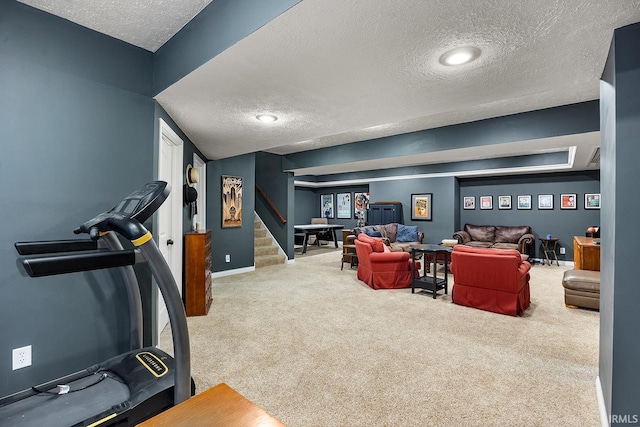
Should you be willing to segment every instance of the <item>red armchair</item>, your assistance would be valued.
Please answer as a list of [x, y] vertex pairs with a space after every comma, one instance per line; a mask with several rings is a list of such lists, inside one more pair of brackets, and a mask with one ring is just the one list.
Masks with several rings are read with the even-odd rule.
[[[364, 233], [360, 233], [354, 242], [358, 259], [358, 264], [357, 277], [368, 285], [374, 289], [390, 289], [407, 288], [411, 286], [411, 265], [410, 254], [407, 252], [392, 252], [383, 242], [381, 238], [372, 238]], [[419, 265], [416, 265], [416, 271], [419, 271]]]
[[528, 308], [530, 303], [529, 272], [531, 266], [527, 261], [522, 261], [521, 254], [516, 250], [507, 250], [469, 247], [462, 245], [457, 245], [454, 249], [451, 256], [451, 268], [454, 278], [454, 284], [452, 290], [452, 299], [454, 303], [493, 312], [515, 316], [519, 315]]

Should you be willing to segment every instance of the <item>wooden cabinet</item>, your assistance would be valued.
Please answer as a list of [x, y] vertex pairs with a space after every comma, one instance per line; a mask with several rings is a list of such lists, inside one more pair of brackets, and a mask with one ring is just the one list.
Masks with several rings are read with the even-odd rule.
[[587, 270], [600, 271], [600, 245], [594, 243], [594, 240], [599, 242], [601, 239], [595, 239], [590, 237], [574, 236], [574, 268], [577, 270]]
[[211, 267], [212, 263], [211, 248], [211, 230], [200, 233], [187, 233], [185, 236], [185, 273], [184, 296], [185, 308], [187, 316], [207, 315], [212, 302], [211, 285]]
[[380, 225], [392, 223], [403, 223], [402, 207], [402, 203], [387, 203], [381, 204], [370, 204], [368, 216], [368, 225]]

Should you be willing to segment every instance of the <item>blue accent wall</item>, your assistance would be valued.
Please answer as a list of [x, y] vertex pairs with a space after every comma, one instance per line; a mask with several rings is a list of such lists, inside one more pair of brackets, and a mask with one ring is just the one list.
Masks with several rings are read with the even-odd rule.
[[[254, 266], [254, 222], [255, 200], [255, 182], [256, 164], [255, 153], [225, 159], [207, 162], [207, 228], [212, 230], [212, 271], [216, 272], [250, 267]], [[243, 189], [242, 226], [234, 228], [222, 228], [222, 175], [226, 175], [243, 178]], [[230, 255], [230, 263], [225, 263], [225, 255]]]
[[637, 190], [640, 124], [640, 50], [640, 23], [615, 30], [601, 84], [601, 127], [602, 147], [601, 154], [602, 208], [600, 312], [600, 332], [599, 375], [604, 402], [611, 425], [620, 425], [624, 417], [640, 417], [640, 402], [637, 397], [640, 380], [640, 368], [638, 361], [640, 346], [637, 330], [640, 323], [638, 273], [635, 265], [638, 239], [640, 235], [637, 218], [640, 205]]
[[[14, 242], [21, 241], [77, 238], [71, 231], [84, 221], [112, 207], [125, 196], [153, 178], [154, 124], [154, 102], [151, 97], [152, 54], [143, 50], [14, 1], [1, 1], [0, 7], [0, 139], [2, 146], [0, 161], [0, 219], [0, 325], [0, 355], [0, 395], [5, 395], [44, 381], [84, 368], [128, 349], [129, 328], [127, 299], [117, 276], [107, 270], [33, 279], [20, 272]], [[33, 366], [12, 372], [11, 349], [32, 344]]]

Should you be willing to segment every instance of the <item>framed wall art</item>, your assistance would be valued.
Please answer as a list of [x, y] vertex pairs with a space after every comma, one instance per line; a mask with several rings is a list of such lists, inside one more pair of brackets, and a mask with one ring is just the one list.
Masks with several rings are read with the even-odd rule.
[[510, 209], [512, 208], [511, 201], [511, 196], [509, 195], [507, 196], [498, 196], [498, 208], [501, 209]]
[[226, 176], [222, 176], [222, 189], [221, 193], [222, 201], [222, 228], [242, 227], [242, 223], [243, 177]]
[[325, 194], [321, 195], [321, 218], [334, 218], [334, 202], [333, 193], [331, 194]]
[[492, 196], [481, 196], [480, 199], [480, 209], [485, 210], [490, 210], [493, 208], [492, 201]]
[[425, 193], [423, 194], [411, 194], [411, 220], [423, 220], [432, 221], [432, 193]]
[[532, 200], [531, 195], [518, 195], [517, 198], [517, 209], [532, 209]]
[[543, 210], [552, 210], [553, 208], [553, 195], [549, 194], [540, 194], [542, 195], [538, 195], [538, 209]]
[[584, 208], [587, 209], [600, 209], [601, 205], [601, 197], [600, 193], [586, 193], [585, 196]]
[[337, 214], [337, 218], [344, 219], [351, 219], [351, 193], [337, 193], [337, 203], [336, 208]]
[[464, 197], [463, 198], [463, 207], [464, 209], [473, 210], [475, 209], [475, 196], [466, 196]]
[[560, 208], [563, 209], [576, 209], [577, 207], [577, 195], [575, 194], [561, 194], [560, 197]]

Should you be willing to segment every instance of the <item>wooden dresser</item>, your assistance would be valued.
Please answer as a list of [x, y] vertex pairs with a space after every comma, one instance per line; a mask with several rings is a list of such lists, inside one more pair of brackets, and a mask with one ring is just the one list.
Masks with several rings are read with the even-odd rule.
[[185, 234], [185, 273], [184, 296], [186, 315], [189, 316], [206, 315], [212, 302], [211, 285], [211, 267], [212, 263], [211, 246], [211, 230], [197, 233], [195, 232]]
[[590, 237], [574, 236], [574, 268], [577, 270], [587, 270], [600, 271], [600, 245], [594, 243], [594, 239], [599, 242], [601, 240]]

